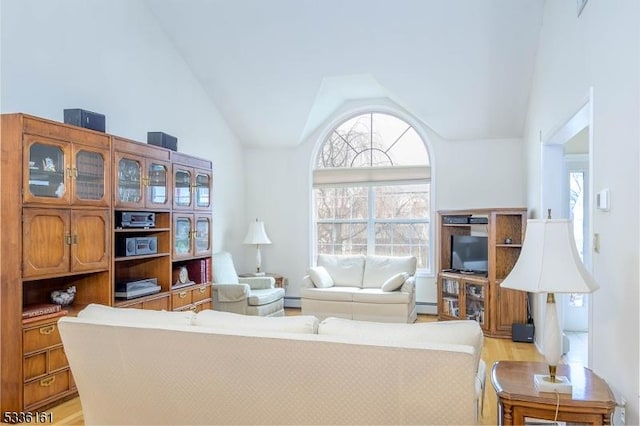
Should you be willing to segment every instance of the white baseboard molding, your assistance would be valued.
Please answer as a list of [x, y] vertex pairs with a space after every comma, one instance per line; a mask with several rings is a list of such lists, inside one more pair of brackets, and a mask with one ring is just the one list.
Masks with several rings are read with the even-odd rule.
[[284, 300], [284, 304], [285, 308], [301, 308], [301, 302], [299, 297], [287, 297], [285, 296]]
[[422, 314], [435, 315], [437, 314], [437, 304], [433, 303], [429, 303], [419, 302], [416, 305], [416, 310], [418, 314]]

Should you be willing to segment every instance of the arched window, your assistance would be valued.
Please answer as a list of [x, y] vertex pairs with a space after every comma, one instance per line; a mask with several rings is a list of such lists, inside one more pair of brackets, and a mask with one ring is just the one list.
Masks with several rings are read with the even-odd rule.
[[313, 173], [313, 201], [315, 253], [335, 254], [415, 255], [418, 260], [418, 268], [430, 269], [430, 205], [431, 181], [429, 155], [426, 145], [416, 130], [404, 120], [386, 113], [370, 112], [349, 118], [331, 130], [319, 150]]

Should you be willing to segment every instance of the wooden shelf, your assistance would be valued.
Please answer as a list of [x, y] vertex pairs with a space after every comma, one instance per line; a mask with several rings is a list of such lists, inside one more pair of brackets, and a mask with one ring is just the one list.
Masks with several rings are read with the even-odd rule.
[[[524, 238], [527, 211], [523, 208], [448, 210], [438, 212], [437, 240], [438, 244], [438, 318], [442, 320], [473, 318], [479, 321], [485, 335], [493, 337], [511, 338], [511, 324], [526, 322], [526, 293], [512, 290], [501, 289], [499, 284], [509, 273], [518, 259]], [[447, 269], [451, 267], [451, 235], [477, 235], [478, 231], [487, 235], [488, 269], [486, 276], [458, 273]], [[487, 224], [465, 223], [445, 223], [444, 216], [466, 216], [487, 218]], [[452, 315], [448, 303], [453, 298], [457, 299], [457, 315]], [[469, 286], [479, 286], [483, 288], [481, 296], [468, 292]], [[445, 288], [457, 282], [458, 294], [453, 294]], [[509, 238], [513, 243], [503, 243]]]

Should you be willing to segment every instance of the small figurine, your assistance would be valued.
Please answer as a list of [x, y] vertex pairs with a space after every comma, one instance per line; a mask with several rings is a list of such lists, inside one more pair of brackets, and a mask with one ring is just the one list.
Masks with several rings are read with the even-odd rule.
[[64, 195], [65, 191], [65, 187], [64, 183], [60, 183], [58, 187], [55, 192], [55, 195], [59, 198], [60, 198]]
[[52, 172], [56, 172], [56, 168], [54, 163], [52, 159], [48, 157], [46, 157], [43, 161], [43, 170], [46, 171]]
[[55, 290], [51, 292], [50, 297], [52, 302], [59, 305], [64, 306], [70, 305], [74, 301], [76, 290], [76, 286], [71, 286], [64, 290]]

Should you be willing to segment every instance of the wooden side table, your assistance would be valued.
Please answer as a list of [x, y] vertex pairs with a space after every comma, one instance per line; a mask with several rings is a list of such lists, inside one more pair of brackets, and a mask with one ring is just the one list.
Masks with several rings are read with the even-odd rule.
[[[286, 280], [282, 275], [274, 273], [265, 273], [265, 275], [263, 276], [272, 277], [275, 279], [275, 286], [281, 288], [285, 287]], [[242, 277], [254, 277], [255, 275], [251, 273], [244, 273], [237, 276]]]
[[537, 419], [584, 423], [598, 425], [606, 425], [611, 424], [611, 418], [615, 405], [615, 397], [606, 382], [595, 374], [589, 369], [576, 365], [557, 365], [557, 374], [567, 376], [573, 385], [572, 394], [560, 394], [538, 391], [534, 383], [534, 374], [548, 374], [548, 364], [537, 362], [505, 361], [494, 362], [491, 374], [491, 381], [496, 393], [498, 401], [498, 423], [506, 425], [525, 425], [525, 418]]

